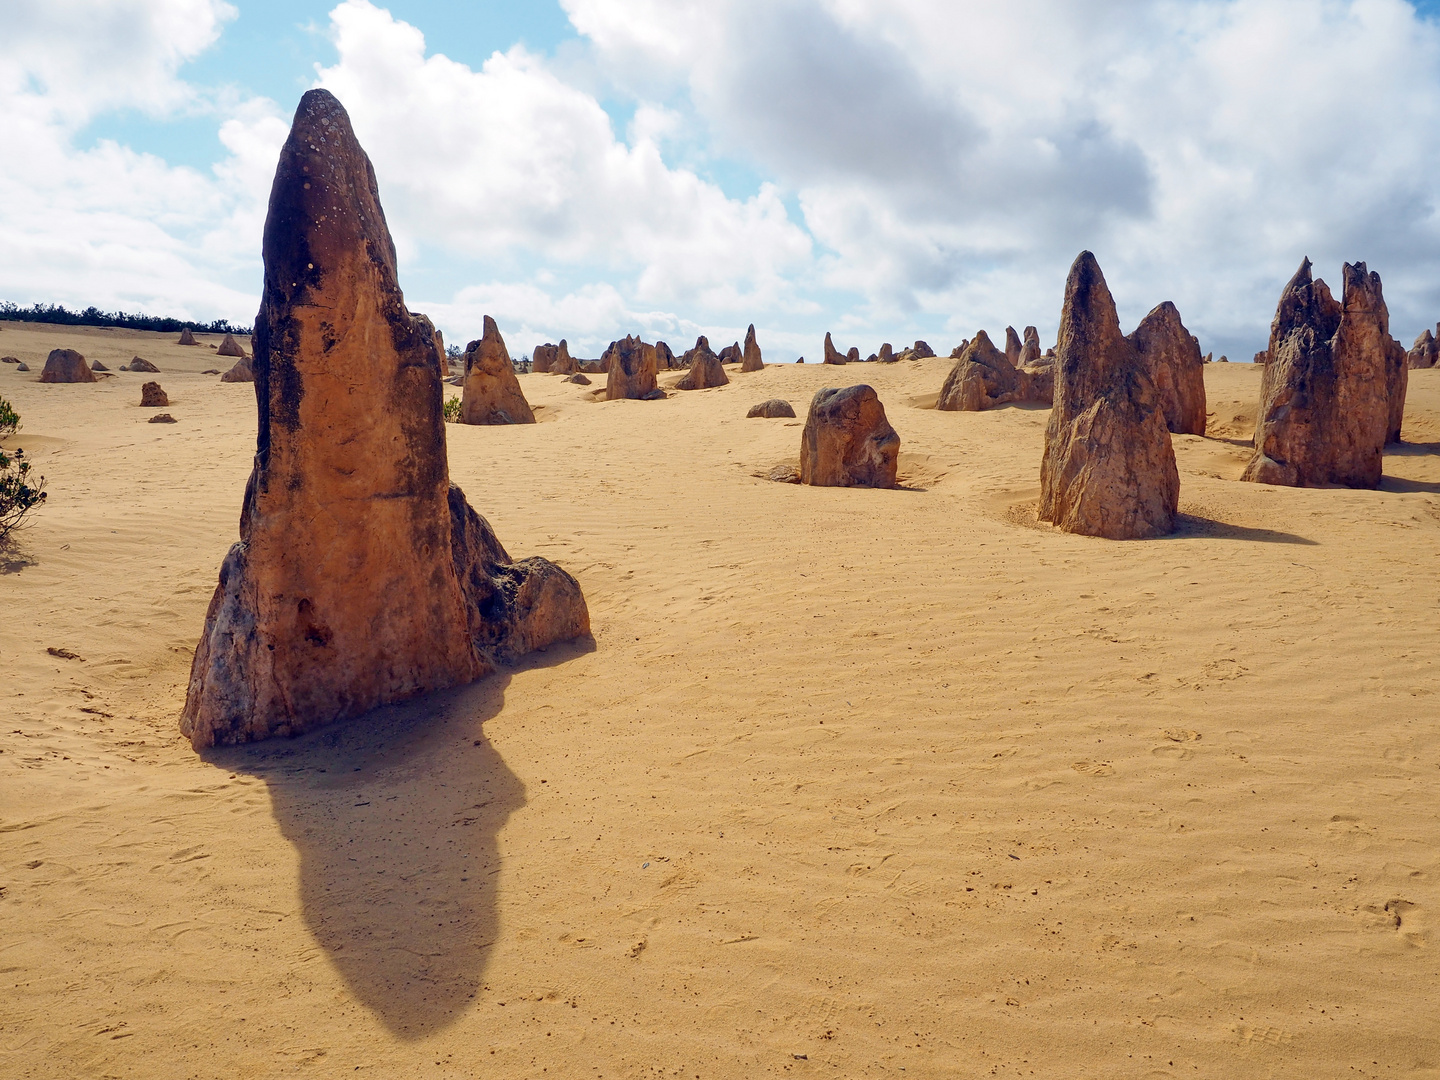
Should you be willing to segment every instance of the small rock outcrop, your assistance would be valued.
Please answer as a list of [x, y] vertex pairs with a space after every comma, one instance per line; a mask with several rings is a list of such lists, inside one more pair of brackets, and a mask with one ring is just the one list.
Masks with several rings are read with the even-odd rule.
[[28, 372], [31, 370], [27, 364], [23, 362], [17, 362], [15, 370], [18, 372]]
[[1410, 369], [1424, 369], [1433, 368], [1440, 357], [1440, 347], [1434, 334], [1431, 330], [1427, 329], [1417, 337], [1412, 348], [1407, 354], [1407, 364]]
[[1144, 364], [1158, 394], [1169, 430], [1174, 433], [1204, 436], [1207, 407], [1204, 380], [1204, 362], [1196, 338], [1189, 333], [1173, 303], [1166, 301], [1149, 312], [1128, 338]]
[[655, 345], [657, 369], [663, 369], [668, 370], [677, 369], [682, 365], [665, 341], [657, 341]]
[[606, 354], [609, 358], [606, 400], [627, 399], [645, 399], [657, 390], [657, 355], [654, 346], [646, 343], [636, 336], [629, 336], [612, 344]]
[[[1265, 366], [1269, 361], [1269, 353], [1268, 348], [1255, 352], [1252, 363], [1259, 366]], [[1202, 360], [1202, 363], [1207, 361]]]
[[884, 363], [893, 363], [897, 359], [892, 346], [889, 342], [884, 342], [881, 346], [877, 354], [877, 361]]
[[1024, 331], [1022, 349], [1020, 356], [1019, 367], [1033, 363], [1041, 358], [1042, 352], [1037, 328], [1033, 326], [1027, 326]]
[[852, 346], [846, 355], [846, 362], [851, 363], [860, 362], [860, 355], [858, 347]]
[[[227, 333], [217, 350], [217, 355], [222, 356], [241, 358], [245, 356], [244, 351], [232, 334]], [[443, 346], [440, 346], [440, 356], [444, 355]], [[437, 345], [439, 340], [437, 335]]]
[[915, 359], [921, 359], [934, 357], [935, 353], [926, 341], [922, 340], [917, 340], [912, 347], [911, 351]]
[[1006, 342], [1004, 354], [1012, 367], [1018, 367], [1022, 361], [1023, 347], [1020, 337], [1013, 326], [1006, 326]]
[[742, 372], [747, 372], [763, 370], [764, 366], [761, 349], [758, 345], [754, 324], [752, 323], [748, 327], [743, 346]]
[[131, 372], [154, 373], [160, 373], [160, 369], [152, 363], [135, 355], [125, 368]]
[[158, 382], [150, 381], [142, 385], [140, 407], [167, 407], [170, 403], [167, 395]]
[[1178, 507], [1179, 481], [1170, 435], [1156, 390], [1134, 346], [1121, 332], [1115, 305], [1097, 261], [1088, 250], [1079, 256], [1069, 272], [1057, 343], [1058, 357], [1054, 404], [1046, 431], [1042, 464], [1039, 518], [1067, 531], [1112, 539], [1137, 539], [1161, 536], [1173, 531]]
[[221, 375], [221, 381], [228, 383], [255, 383], [255, 377], [252, 359], [248, 357], [243, 357]]
[[501, 425], [536, 422], [533, 413], [520, 387], [506, 346], [493, 318], [487, 315], [484, 319], [482, 338], [469, 343], [464, 356], [464, 376], [460, 422], [469, 425]]
[[1029, 398], [1029, 377], [1013, 365], [1007, 355], [998, 350], [982, 329], [977, 334], [958, 359], [943, 384], [936, 408], [942, 411], [978, 411]]
[[707, 338], [703, 335], [697, 338], [696, 346], [685, 354], [687, 373], [675, 385], [676, 390], [696, 390], [725, 385], [729, 382], [719, 359], [710, 349]]
[[569, 356], [567, 340], [562, 339], [558, 345], [548, 343], [534, 347], [532, 355], [532, 372], [539, 373], [573, 374], [577, 371], [574, 359]]
[[0, 363], [11, 364], [19, 364], [20, 362], [18, 358], [13, 356], [4, 356], [0, 358]]
[[157, 423], [171, 424], [177, 422], [175, 418], [169, 413], [158, 413], [150, 417], [147, 422], [152, 424]]
[[255, 333], [258, 419], [257, 451], [241, 514], [240, 539], [225, 558], [193, 663], [180, 727], [197, 749], [301, 732], [427, 692], [468, 682], [524, 652], [587, 634], [590, 620], [578, 583], [553, 563], [537, 558], [514, 561], [448, 478], [440, 371], [430, 324], [409, 314], [396, 278], [395, 252], [379, 201], [375, 175], [338, 101], [324, 89], [305, 93], [279, 159], [263, 235], [264, 284]]
[[577, 371], [565, 379], [564, 382], [582, 385], [591, 385], [591, 381], [588, 376]]
[[96, 360], [90, 364], [92, 372], [107, 373], [109, 372], [109, 368], [100, 361]]
[[896, 485], [900, 438], [886, 418], [884, 407], [873, 388], [867, 385], [857, 385], [841, 389], [831, 388], [820, 389], [813, 398], [802, 434], [800, 476], [802, 483], [815, 486], [856, 486], [890, 488]]
[[[54, 349], [48, 356], [40, 377], [40, 383], [92, 383], [97, 381], [83, 355], [72, 349]], [[19, 370], [29, 370], [25, 365], [20, 365]]]
[[799, 356], [795, 362], [797, 364], [802, 365], [805, 363], [805, 359], [803, 356]]
[[1306, 258], [1282, 293], [1272, 325], [1254, 439], [1255, 452], [1241, 479], [1285, 486], [1318, 486], [1333, 484], [1372, 489], [1380, 484], [1384, 444], [1392, 433], [1392, 393], [1403, 415], [1404, 387], [1394, 385], [1405, 366], [1397, 363], [1388, 330], [1388, 315], [1378, 274], [1368, 272], [1364, 263], [1343, 264], [1342, 301], [1336, 301], [1323, 280], [1313, 278], [1311, 262]]
[[795, 418], [796, 414], [789, 402], [782, 399], [770, 399], [754, 405], [747, 413], [747, 418]]
[[846, 356], [840, 353], [835, 347], [832, 340], [831, 333], [827, 331], [824, 342], [823, 363], [828, 364], [838, 365], [846, 363]]
[[189, 328], [183, 328], [178, 341], [178, 345], [195, 346], [200, 344], [196, 339]]
[[743, 358], [743, 353], [739, 342], [736, 342], [731, 345], [726, 347], [718, 354], [722, 364], [735, 363], [740, 363]]

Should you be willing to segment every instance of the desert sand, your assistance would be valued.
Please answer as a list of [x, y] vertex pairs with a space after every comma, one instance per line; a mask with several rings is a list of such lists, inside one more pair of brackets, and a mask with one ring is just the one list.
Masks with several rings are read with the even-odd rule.
[[[447, 428], [451, 475], [513, 551], [553, 558], [582, 582], [595, 641], [550, 649], [495, 677], [306, 736], [195, 755], [177, 727], [189, 666], [221, 559], [234, 539], [255, 440], [255, 387], [204, 376], [222, 339], [0, 323], [0, 349], [32, 367], [0, 366], [0, 392], [24, 418], [16, 437], [46, 477], [50, 500], [0, 560], [0, 1077], [643, 1077], [1440, 1077], [1440, 613], [1440, 370], [1412, 371], [1403, 447], [1390, 447], [1380, 491], [1291, 489], [1236, 482], [1248, 461], [1261, 371], [1247, 364], [1208, 365], [1210, 438], [1177, 434], [1181, 530], [1165, 540], [1113, 543], [1035, 526], [1045, 409], [1026, 405], [966, 414], [934, 410], [949, 358], [837, 367], [777, 365], [662, 401], [615, 400], [545, 373], [519, 376], [539, 424]], [[805, 410], [816, 389], [864, 382], [875, 386], [901, 439], [900, 490], [809, 488], [763, 478], [797, 459]], [[137, 353], [158, 365], [176, 425], [148, 425], [136, 373], [84, 385], [39, 385], [45, 354], [69, 346], [116, 369]], [[745, 419], [751, 405], [780, 396], [798, 419]]]

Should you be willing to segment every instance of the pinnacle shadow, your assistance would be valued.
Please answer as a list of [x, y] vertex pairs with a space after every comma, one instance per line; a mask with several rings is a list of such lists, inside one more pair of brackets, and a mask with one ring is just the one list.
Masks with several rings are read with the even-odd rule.
[[[501, 865], [497, 840], [510, 815], [526, 804], [526, 790], [482, 732], [484, 723], [501, 713], [512, 667], [471, 684], [374, 711], [298, 738], [207, 750], [203, 756], [218, 767], [255, 776], [268, 784], [275, 822], [300, 855], [299, 901], [307, 928], [356, 997], [399, 1039], [414, 1042], [444, 1029], [464, 1015], [478, 993], [498, 927], [497, 881]], [[562, 662], [584, 647], [554, 648], [528, 659], [530, 667]]]
[[1289, 544], [1303, 546], [1319, 546], [1317, 541], [1301, 536], [1276, 530], [1246, 527], [1187, 513], [1179, 513], [1176, 517], [1176, 530], [1159, 540], [1194, 538], [1219, 539], [1264, 543]]

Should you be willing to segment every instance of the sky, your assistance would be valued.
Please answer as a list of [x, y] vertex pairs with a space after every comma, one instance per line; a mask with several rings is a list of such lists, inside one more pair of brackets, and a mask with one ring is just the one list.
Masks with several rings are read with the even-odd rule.
[[250, 323], [259, 304], [261, 231], [275, 162], [300, 94], [321, 85], [341, 98], [375, 167], [409, 307], [429, 314], [453, 344], [477, 337], [485, 314], [495, 317], [515, 356], [564, 336], [581, 357], [630, 332], [684, 347], [704, 332], [718, 348], [755, 323], [767, 360], [818, 359], [827, 329], [842, 350], [925, 339], [941, 354], [976, 332], [1034, 325], [1053, 344], [1068, 267], [1082, 249], [1098, 255], [1127, 328], [1170, 299], [1206, 351], [1246, 360], [1264, 345], [1280, 290], [1304, 256], [1338, 289], [1341, 262], [1363, 260], [1382, 276], [1394, 334], [1406, 343], [1440, 319], [1440, 4], [1386, 0], [758, 0], [543, 0], [449, 3], [432, 0], [0, 0], [0, 298]]

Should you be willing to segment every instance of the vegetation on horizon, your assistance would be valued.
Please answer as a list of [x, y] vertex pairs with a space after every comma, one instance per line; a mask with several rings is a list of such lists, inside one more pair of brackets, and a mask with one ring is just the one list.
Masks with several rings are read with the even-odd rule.
[[237, 326], [223, 318], [208, 323], [119, 311], [107, 312], [92, 306], [75, 313], [60, 305], [48, 305], [37, 303], [27, 309], [9, 301], [0, 301], [0, 320], [117, 328], [164, 332], [176, 332], [187, 328], [196, 333], [250, 335], [253, 328]]
[[[45, 501], [44, 478], [30, 479], [31, 465], [24, 457], [24, 451], [18, 448], [11, 455], [0, 448], [0, 542], [4, 541], [30, 510]], [[20, 419], [7, 400], [0, 398], [0, 435], [13, 434], [20, 427]]]

